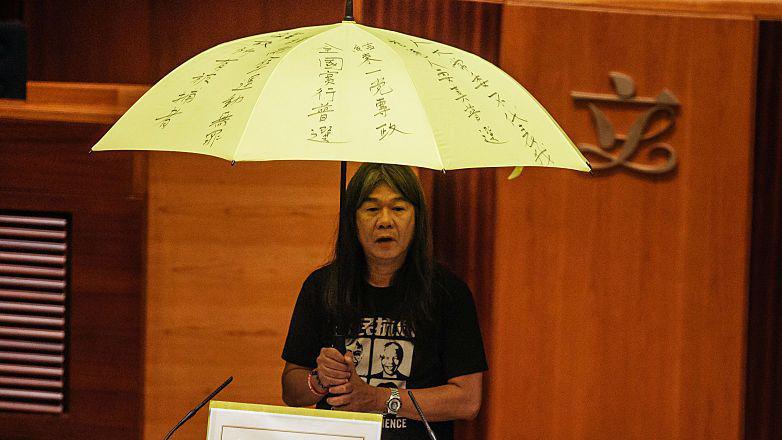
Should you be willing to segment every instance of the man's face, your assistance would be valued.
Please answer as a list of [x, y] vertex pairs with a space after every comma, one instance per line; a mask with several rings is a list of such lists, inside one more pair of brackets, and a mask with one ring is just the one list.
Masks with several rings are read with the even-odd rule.
[[380, 356], [382, 367], [386, 376], [394, 376], [398, 369], [402, 359], [399, 358], [398, 349], [395, 345], [390, 345], [385, 347], [384, 352]]
[[357, 367], [361, 360], [361, 359], [363, 352], [363, 345], [357, 342], [355, 347], [352, 352], [353, 354], [353, 358], [354, 366]]
[[414, 234], [415, 226], [415, 217], [414, 206], [385, 184], [380, 184], [370, 194], [368, 199], [361, 204], [356, 212], [356, 219], [359, 240], [363, 248], [369, 264], [394, 262], [403, 263]]

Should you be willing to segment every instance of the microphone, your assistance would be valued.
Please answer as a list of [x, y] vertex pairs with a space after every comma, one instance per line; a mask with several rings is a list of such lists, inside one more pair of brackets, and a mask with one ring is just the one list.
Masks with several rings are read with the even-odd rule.
[[420, 407], [413, 394], [409, 389], [407, 392], [417, 412], [421, 418], [424, 424], [428, 434], [431, 440], [437, 440], [437, 439], [423, 412]]
[[168, 432], [164, 438], [164, 440], [168, 440], [172, 436], [175, 431], [191, 418], [207, 403], [213, 398], [228, 385], [233, 381], [233, 376], [231, 376], [211, 393], [192, 410], [186, 414], [184, 418], [183, 418]]

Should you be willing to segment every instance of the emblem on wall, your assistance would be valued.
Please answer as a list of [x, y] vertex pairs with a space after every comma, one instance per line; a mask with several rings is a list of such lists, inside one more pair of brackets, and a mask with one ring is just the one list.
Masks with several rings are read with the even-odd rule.
[[[591, 113], [597, 134], [598, 144], [579, 143], [578, 147], [589, 159], [594, 171], [623, 167], [642, 174], [665, 174], [675, 169], [677, 165], [677, 153], [671, 145], [660, 141], [660, 138], [673, 128], [680, 103], [669, 90], [664, 89], [654, 97], [637, 97], [633, 79], [627, 75], [617, 72], [610, 72], [609, 74], [616, 94], [607, 94], [572, 91], [571, 96], [575, 102], [586, 102]], [[633, 123], [626, 134], [616, 133], [613, 125], [604, 112], [597, 106], [602, 104], [647, 108]]]

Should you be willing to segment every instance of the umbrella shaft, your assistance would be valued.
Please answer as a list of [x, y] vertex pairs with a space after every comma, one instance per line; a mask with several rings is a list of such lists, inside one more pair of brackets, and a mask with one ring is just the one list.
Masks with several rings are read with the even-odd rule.
[[347, 161], [341, 161], [341, 165], [340, 170], [341, 168], [340, 185], [340, 201], [339, 205], [340, 209], [340, 218], [341, 220], [344, 213], [346, 199], [346, 187]]
[[345, 16], [344, 21], [354, 21], [353, 10], [353, 0], [348, 0], [346, 1], [345, 10]]

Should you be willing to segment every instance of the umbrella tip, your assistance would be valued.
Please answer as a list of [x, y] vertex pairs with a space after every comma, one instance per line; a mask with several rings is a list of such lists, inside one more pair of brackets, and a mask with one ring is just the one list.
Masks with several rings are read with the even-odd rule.
[[518, 177], [522, 172], [524, 167], [520, 166], [518, 166], [514, 168], [512, 172], [507, 178], [507, 180], [512, 180]]

